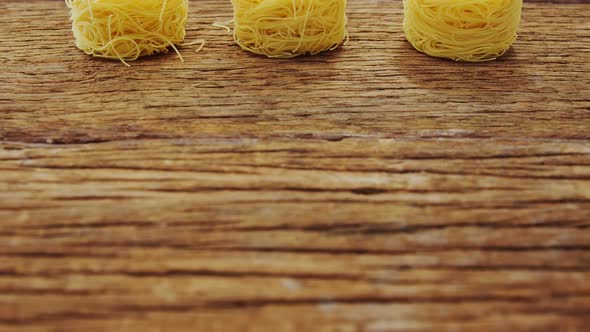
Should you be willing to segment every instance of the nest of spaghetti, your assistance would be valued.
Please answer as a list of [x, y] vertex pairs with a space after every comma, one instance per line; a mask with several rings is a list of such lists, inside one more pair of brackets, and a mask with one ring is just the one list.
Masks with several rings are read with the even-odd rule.
[[510, 48], [517, 38], [517, 30], [520, 23], [522, 8], [522, 0], [404, 0], [404, 31], [407, 39], [417, 50], [432, 56], [452, 59], [458, 61], [477, 62], [493, 60], [505, 54]]
[[66, 0], [66, 4], [70, 9], [70, 17], [77, 47], [87, 54], [97, 57], [111, 59], [118, 59], [128, 66], [127, 61], [132, 61], [144, 56], [160, 53], [167, 53], [170, 48], [174, 49], [178, 54], [182, 58], [175, 45], [181, 44], [184, 40], [186, 34], [185, 29], [188, 13], [188, 0]]
[[237, 44], [244, 50], [274, 58], [290, 58], [306, 54], [314, 55], [324, 51], [336, 49], [348, 39], [348, 34], [346, 30], [347, 19], [346, 12], [346, 0], [232, 0], [234, 11], [234, 38]]

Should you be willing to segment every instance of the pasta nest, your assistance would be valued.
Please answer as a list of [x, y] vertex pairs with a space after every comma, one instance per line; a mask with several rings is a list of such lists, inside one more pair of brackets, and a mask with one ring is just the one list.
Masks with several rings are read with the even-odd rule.
[[493, 60], [505, 54], [517, 38], [517, 30], [520, 22], [522, 7], [522, 0], [404, 0], [404, 20], [403, 27], [407, 39], [417, 50], [432, 56], [447, 58], [459, 61], [475, 62]]

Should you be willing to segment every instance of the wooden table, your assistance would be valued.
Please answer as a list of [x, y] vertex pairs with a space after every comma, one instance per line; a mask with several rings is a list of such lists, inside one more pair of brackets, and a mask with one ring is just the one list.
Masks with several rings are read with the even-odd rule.
[[144, 59], [127, 68], [119, 63], [91, 59], [74, 48], [63, 0], [0, 1], [0, 331], [269, 331], [369, 331], [590, 331], [590, 4], [583, 0], [558, 3], [527, 2], [520, 37], [513, 50], [499, 61], [481, 64], [464, 64], [430, 58], [412, 50], [401, 33], [402, 5], [400, 1], [378, 0], [349, 1], [351, 43], [335, 53], [289, 60], [271, 60], [242, 52], [224, 31], [210, 26], [211, 22], [231, 19], [230, 1], [193, 0], [188, 40], [204, 38], [209, 42], [200, 54], [183, 48], [184, 64], [173, 54]]

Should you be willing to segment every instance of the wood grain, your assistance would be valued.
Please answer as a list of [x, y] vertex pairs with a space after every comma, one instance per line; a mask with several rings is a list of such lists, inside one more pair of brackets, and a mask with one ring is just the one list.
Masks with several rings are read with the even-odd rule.
[[56, 0], [0, 1], [0, 214], [0, 331], [273, 331], [367, 332], [414, 331], [590, 331], [590, 4], [581, 1], [527, 2], [520, 37], [511, 54], [496, 62], [473, 65], [433, 59], [414, 52], [401, 36], [401, 2], [360, 0], [349, 3], [351, 42], [335, 53], [289, 60], [271, 60], [243, 53], [223, 31], [210, 26], [210, 22], [231, 19], [230, 5], [224, 1], [192, 1], [189, 38], [207, 38], [207, 47], [198, 54], [183, 48], [184, 64], [173, 54], [147, 58], [127, 68], [118, 63], [88, 58], [73, 47], [64, 3]]

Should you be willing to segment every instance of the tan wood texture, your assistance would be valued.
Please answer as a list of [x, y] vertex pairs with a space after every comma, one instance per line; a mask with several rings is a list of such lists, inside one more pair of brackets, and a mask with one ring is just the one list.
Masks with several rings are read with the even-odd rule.
[[500, 331], [590, 331], [590, 4], [582, 2], [526, 3], [520, 38], [509, 55], [493, 63], [463, 64], [430, 58], [412, 50], [401, 34], [402, 2], [386, 0], [351, 0], [349, 6], [351, 43], [331, 54], [287, 60], [270, 60], [242, 52], [225, 32], [209, 24], [232, 19], [229, 1], [193, 0], [188, 39], [206, 38], [208, 44], [200, 54], [183, 47], [184, 64], [173, 54], [145, 58], [126, 68], [121, 63], [91, 59], [74, 48], [64, 2], [52, 0], [0, 2], [0, 331], [255, 331], [281, 332]]

